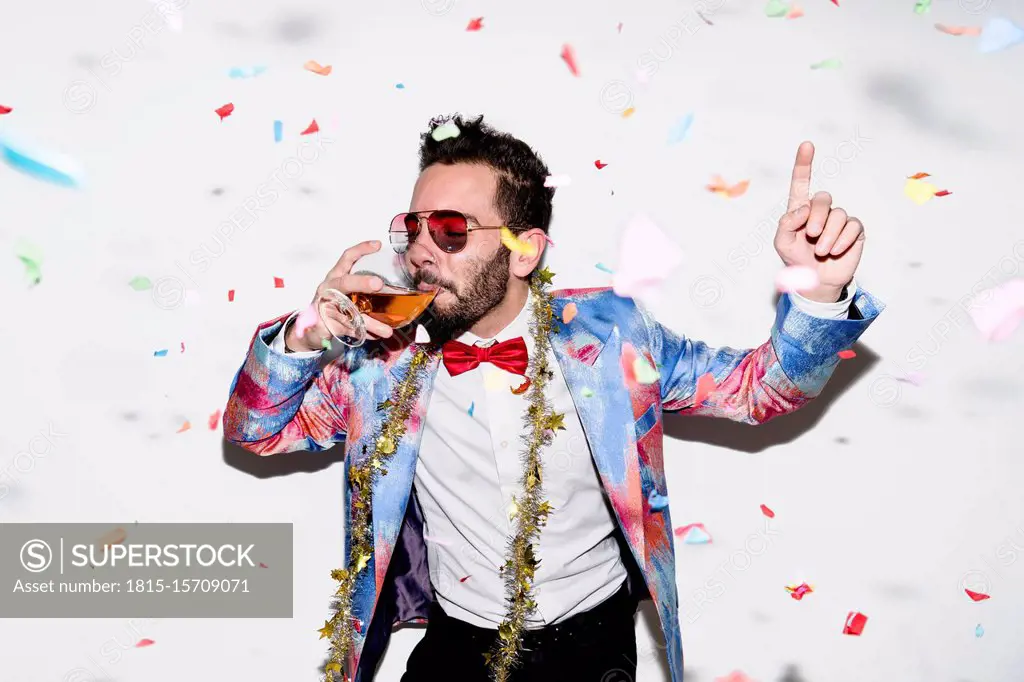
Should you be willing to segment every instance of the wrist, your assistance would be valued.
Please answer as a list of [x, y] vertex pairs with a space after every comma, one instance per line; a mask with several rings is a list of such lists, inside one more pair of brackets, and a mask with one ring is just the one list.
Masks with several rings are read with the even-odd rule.
[[819, 286], [807, 291], [800, 293], [803, 297], [809, 300], [821, 303], [835, 303], [841, 300], [846, 296], [847, 290], [847, 285], [838, 287], [832, 286]]

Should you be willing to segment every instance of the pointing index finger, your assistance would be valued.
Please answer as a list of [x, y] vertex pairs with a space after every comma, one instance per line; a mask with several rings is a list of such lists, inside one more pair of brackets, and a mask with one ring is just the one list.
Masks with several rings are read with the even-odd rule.
[[814, 145], [808, 141], [804, 141], [798, 148], [792, 174], [787, 211], [792, 211], [803, 205], [809, 204], [810, 196], [810, 185], [812, 165], [814, 154]]

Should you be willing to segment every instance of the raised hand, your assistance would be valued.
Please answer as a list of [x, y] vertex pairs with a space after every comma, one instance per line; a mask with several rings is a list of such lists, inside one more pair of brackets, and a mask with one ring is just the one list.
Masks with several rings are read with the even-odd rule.
[[775, 248], [786, 266], [805, 266], [813, 269], [818, 273], [819, 284], [815, 289], [800, 293], [809, 299], [824, 302], [838, 301], [843, 288], [851, 281], [862, 256], [865, 238], [864, 227], [858, 219], [849, 217], [844, 209], [832, 206], [832, 196], [823, 190], [810, 197], [810, 187], [814, 145], [806, 140], [798, 148], [793, 170], [788, 202], [787, 212], [780, 220], [774, 243]]

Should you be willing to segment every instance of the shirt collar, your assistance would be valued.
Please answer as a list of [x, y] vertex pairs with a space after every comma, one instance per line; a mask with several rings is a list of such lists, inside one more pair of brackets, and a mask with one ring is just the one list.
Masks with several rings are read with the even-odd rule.
[[471, 332], [467, 331], [460, 335], [457, 340], [468, 345], [479, 344], [485, 346], [523, 336], [524, 340], [529, 340], [529, 312], [531, 308], [533, 296], [532, 291], [530, 291], [523, 307], [515, 318], [504, 328], [492, 337], [488, 338], [482, 338]]

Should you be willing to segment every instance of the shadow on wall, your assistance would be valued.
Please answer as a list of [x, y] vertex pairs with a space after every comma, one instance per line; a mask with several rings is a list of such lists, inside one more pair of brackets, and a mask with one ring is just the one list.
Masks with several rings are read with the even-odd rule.
[[311, 473], [323, 470], [336, 463], [343, 462], [345, 457], [343, 444], [339, 444], [327, 450], [320, 452], [297, 451], [267, 456], [259, 456], [227, 441], [222, 441], [223, 460], [227, 465], [257, 478], [266, 479], [300, 472]]

